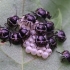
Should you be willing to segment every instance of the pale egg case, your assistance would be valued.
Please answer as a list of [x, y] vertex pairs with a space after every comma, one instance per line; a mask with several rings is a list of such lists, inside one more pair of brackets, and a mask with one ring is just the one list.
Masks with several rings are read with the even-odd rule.
[[31, 35], [29, 38], [29, 39], [24, 42], [23, 45], [25, 48], [26, 53], [31, 53], [32, 55], [36, 55], [40, 57], [40, 56], [45, 59], [47, 59], [47, 57], [49, 57], [51, 55], [52, 51], [50, 48], [42, 47], [38, 47], [35, 43], [35, 41]]
[[[22, 19], [17, 22], [20, 28], [22, 27], [25, 28], [29, 29], [31, 33], [31, 35], [23, 44], [23, 45], [25, 48], [26, 53], [31, 53], [32, 55], [36, 55], [45, 59], [47, 59], [47, 57], [49, 57], [51, 55], [52, 51], [48, 46], [48, 48], [44, 46], [45, 47], [40, 47], [35, 44], [35, 37], [36, 33], [35, 30], [34, 30], [36, 25], [39, 24], [39, 21], [36, 20], [36, 23], [33, 24], [32, 28], [30, 28], [30, 25], [26, 25], [28, 21], [24, 20], [24, 16], [21, 18]], [[29, 23], [31, 23], [30, 21]], [[46, 46], [47, 46], [47, 45], [46, 44]]]

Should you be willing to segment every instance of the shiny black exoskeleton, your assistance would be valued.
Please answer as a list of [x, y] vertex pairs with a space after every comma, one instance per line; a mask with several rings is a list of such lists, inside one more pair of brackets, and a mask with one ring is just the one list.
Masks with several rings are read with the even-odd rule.
[[19, 17], [17, 15], [7, 18], [7, 23], [8, 27], [14, 27], [18, 25], [17, 22], [18, 19], [19, 21]]
[[45, 25], [46, 24], [39, 24], [35, 27], [35, 31], [36, 31], [38, 35], [42, 35], [46, 34], [47, 30], [47, 29]]
[[10, 43], [12, 43], [16, 45], [23, 43], [22, 42], [21, 36], [20, 33], [10, 33], [9, 38]]
[[22, 39], [25, 40], [30, 36], [30, 31], [26, 29], [22, 28], [19, 30], [19, 34], [20, 33]]
[[65, 50], [61, 53], [57, 51], [57, 52], [61, 54], [61, 58], [62, 60], [60, 61], [68, 60], [66, 61], [70, 62], [70, 52], [67, 50]]
[[59, 30], [55, 32], [56, 38], [57, 38], [59, 42], [64, 42], [66, 40], [66, 36], [63, 30]]
[[7, 28], [1, 27], [0, 28], [0, 39], [4, 41], [6, 41], [8, 39], [9, 35], [9, 30]]
[[24, 19], [32, 22], [33, 23], [35, 23], [36, 19], [35, 16], [29, 13], [25, 15], [24, 18]]
[[47, 32], [50, 32], [54, 30], [54, 23], [50, 21], [47, 21], [45, 24], [47, 28]]
[[46, 12], [43, 8], [39, 8], [35, 11], [37, 15], [38, 16], [39, 16], [45, 19], [47, 17], [49, 20], [51, 18], [50, 14], [47, 10]]
[[47, 42], [47, 38], [43, 36], [39, 35], [41, 36], [36, 36], [35, 41], [35, 42], [37, 46], [42, 47], [46, 46]]
[[53, 37], [52, 36], [49, 40], [49, 44], [51, 49], [54, 50], [54, 49], [57, 45], [56, 39]]
[[53, 36], [54, 34], [54, 23], [50, 21], [46, 21], [45, 23], [47, 30], [47, 37], [49, 38]]

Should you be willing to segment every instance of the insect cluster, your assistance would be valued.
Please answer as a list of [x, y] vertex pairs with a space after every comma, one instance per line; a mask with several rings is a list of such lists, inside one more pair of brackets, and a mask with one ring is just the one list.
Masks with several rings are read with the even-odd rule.
[[56, 46], [57, 48], [57, 40], [60, 42], [64, 42], [66, 40], [66, 36], [63, 30], [59, 30], [55, 32], [53, 31], [55, 30], [54, 23], [50, 21], [51, 17], [50, 13], [42, 8], [39, 8], [33, 12], [26, 14], [22, 17], [20, 18], [16, 15], [8, 18], [7, 20], [6, 27], [0, 27], [0, 39], [4, 40], [2, 41], [7, 41], [7, 39], [10, 43], [17, 44], [22, 44], [23, 47], [25, 47], [25, 51], [28, 53], [32, 53], [30, 54], [40, 56], [45, 59], [49, 56], [50, 56], [52, 52], [55, 48]]

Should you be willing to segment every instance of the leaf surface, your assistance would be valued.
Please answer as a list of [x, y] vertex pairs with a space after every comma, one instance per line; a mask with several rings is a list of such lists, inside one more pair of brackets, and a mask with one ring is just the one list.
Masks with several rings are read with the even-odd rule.
[[[61, 63], [60, 61], [60, 57], [58, 53], [56, 53], [56, 50], [61, 51], [65, 49], [65, 50], [69, 50], [70, 52], [70, 8], [69, 10], [70, 6], [70, 0], [15, 0], [17, 1], [11, 0], [1, 0], [0, 3], [0, 23], [3, 27], [5, 22], [6, 23], [7, 18], [13, 15], [15, 15], [16, 11], [13, 5], [14, 4], [16, 4], [17, 8], [17, 13], [20, 17], [21, 16], [29, 12], [34, 11], [38, 8], [41, 7], [50, 12], [52, 16], [52, 20], [55, 24], [55, 28], [58, 29], [63, 29], [66, 35], [67, 39], [63, 44], [59, 45], [58, 46], [49, 58], [45, 60], [32, 55], [28, 54], [25, 53], [24, 48], [22, 50], [21, 46], [18, 46], [12, 45], [9, 47], [10, 44], [7, 42], [2, 45], [1, 43], [0, 48], [1, 49], [0, 53], [1, 51], [0, 56], [0, 66], [1, 70], [8, 70], [9, 67], [9, 70], [70, 70], [70, 64], [66, 63]], [[2, 64], [1, 60], [3, 59], [4, 61]], [[4, 57], [6, 56], [7, 56], [9, 57]], [[5, 58], [5, 61], [4, 59], [2, 58]], [[8, 67], [8, 68], [5, 67], [9, 66]], [[4, 65], [4, 69], [3, 67]]]

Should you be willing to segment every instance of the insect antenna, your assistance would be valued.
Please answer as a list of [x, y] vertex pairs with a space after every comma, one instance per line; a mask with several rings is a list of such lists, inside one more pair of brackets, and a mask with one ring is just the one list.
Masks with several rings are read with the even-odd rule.
[[57, 53], [62, 54], [61, 52], [57, 51], [56, 50]]

